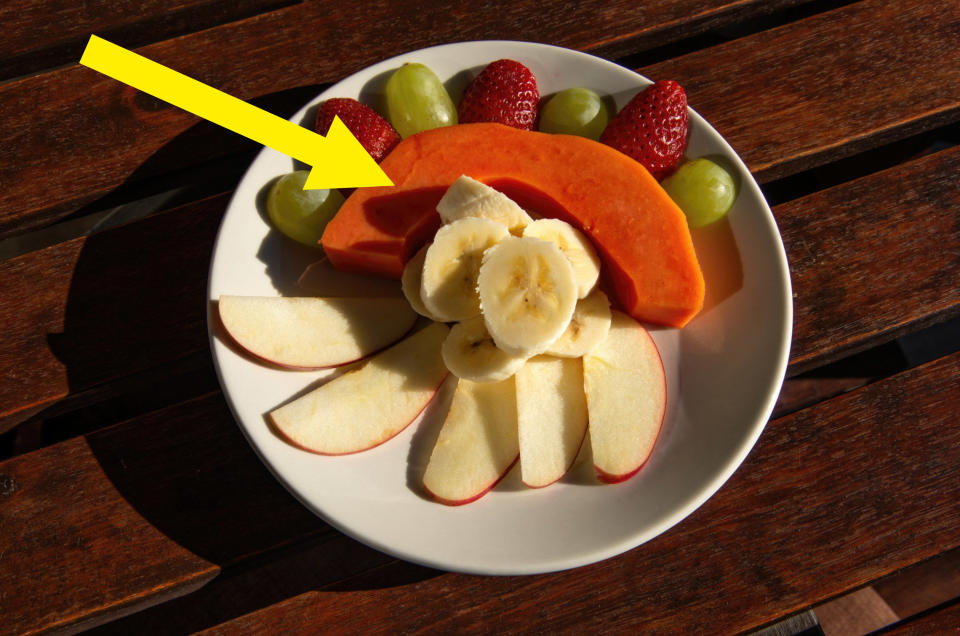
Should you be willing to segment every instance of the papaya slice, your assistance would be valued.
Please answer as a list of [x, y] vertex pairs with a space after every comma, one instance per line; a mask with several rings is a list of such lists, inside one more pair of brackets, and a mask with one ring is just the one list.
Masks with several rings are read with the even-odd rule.
[[606, 145], [580, 137], [524, 131], [493, 123], [474, 123], [439, 128], [413, 135], [399, 143], [380, 165], [396, 186], [358, 189], [347, 199], [322, 236], [321, 244], [335, 268], [400, 278], [405, 263], [441, 226], [435, 206], [450, 184], [463, 173], [505, 193], [534, 216], [560, 218], [587, 233], [601, 256], [605, 287], [614, 302], [637, 320], [681, 328], [703, 307], [704, 283], [684, 214], [641, 164]]

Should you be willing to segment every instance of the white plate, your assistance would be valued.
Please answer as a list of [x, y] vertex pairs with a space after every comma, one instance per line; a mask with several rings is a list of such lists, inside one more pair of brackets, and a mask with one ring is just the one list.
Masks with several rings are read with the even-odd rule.
[[[265, 414], [329, 372], [296, 372], [271, 369], [237, 353], [218, 332], [213, 315], [209, 321], [212, 351], [224, 393], [242, 430], [268, 467], [297, 498], [331, 525], [368, 545], [401, 558], [441, 569], [487, 574], [523, 574], [562, 570], [608, 558], [640, 545], [678, 523], [710, 497], [739, 466], [759, 436], [771, 412], [784, 377], [792, 327], [791, 289], [785, 253], [773, 216], [746, 167], [716, 131], [691, 110], [688, 156], [720, 155], [740, 173], [741, 189], [728, 221], [696, 241], [708, 284], [708, 307], [682, 330], [653, 329], [668, 374], [668, 414], [653, 454], [639, 474], [619, 485], [596, 485], [589, 462], [581, 460], [570, 476], [546, 489], [530, 490], [520, 485], [517, 466], [495, 489], [473, 504], [451, 508], [425, 499], [416, 485], [441, 419], [450, 386], [423, 418], [386, 444], [359, 454], [336, 457], [313, 455], [283, 442], [265, 425]], [[488, 63], [503, 57], [519, 60], [533, 71], [544, 96], [566, 87], [584, 86], [613, 97], [618, 108], [650, 81], [620, 66], [580, 52], [534, 43], [486, 41], [444, 45], [405, 54], [369, 67], [332, 86], [294, 116], [293, 121], [304, 122], [313, 104], [339, 95], [376, 103], [388, 73], [408, 61], [425, 63], [455, 90]], [[209, 280], [209, 300], [224, 294], [268, 295], [294, 293], [292, 285], [310, 256], [270, 231], [256, 204], [267, 182], [295, 167], [290, 158], [265, 148], [246, 172], [226, 212], [214, 247]]]

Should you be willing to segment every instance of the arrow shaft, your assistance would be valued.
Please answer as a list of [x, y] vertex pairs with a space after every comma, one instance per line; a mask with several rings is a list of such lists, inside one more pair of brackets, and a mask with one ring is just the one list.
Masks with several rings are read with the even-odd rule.
[[314, 157], [306, 155], [304, 151], [323, 142], [323, 137], [305, 128], [256, 107], [246, 102], [96, 36], [92, 35], [80, 60], [81, 64], [136, 88], [173, 105], [304, 162], [311, 163]]

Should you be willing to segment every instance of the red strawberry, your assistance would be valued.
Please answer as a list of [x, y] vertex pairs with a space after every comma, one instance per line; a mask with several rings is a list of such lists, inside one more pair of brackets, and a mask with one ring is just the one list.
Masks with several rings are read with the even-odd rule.
[[531, 71], [521, 63], [508, 59], [502, 59], [490, 63], [467, 87], [458, 108], [458, 119], [460, 123], [481, 122], [495, 122], [521, 129], [533, 130], [536, 126], [540, 97], [536, 81]]
[[687, 97], [683, 89], [676, 81], [661, 80], [648, 87], [633, 98], [608, 124], [601, 136], [600, 141], [619, 150], [637, 160], [659, 181], [672, 173], [679, 164], [686, 146], [688, 129]]
[[315, 123], [315, 131], [322, 135], [326, 135], [333, 120], [334, 116], [338, 116], [360, 143], [378, 163], [400, 142], [400, 136], [388, 121], [371, 108], [353, 99], [347, 98], [332, 98], [322, 103], [317, 112]]

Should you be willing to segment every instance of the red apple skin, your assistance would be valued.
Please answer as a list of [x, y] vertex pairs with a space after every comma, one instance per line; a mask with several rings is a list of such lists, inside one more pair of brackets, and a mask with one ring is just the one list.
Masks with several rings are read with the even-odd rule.
[[[283, 370], [300, 371], [307, 371], [329, 369], [345, 366], [361, 361], [382, 351], [382, 349], [352, 360], [340, 362], [324, 366], [314, 367], [305, 367], [279, 363], [264, 357], [243, 348], [243, 352], [260, 362]], [[234, 338], [233, 342], [242, 349], [242, 346]], [[391, 343], [388, 347], [396, 343]]]
[[517, 456], [497, 479], [486, 488], [469, 498], [462, 500], [452, 500], [443, 498], [437, 495], [424, 485], [425, 490], [436, 502], [450, 506], [458, 506], [471, 503], [479, 499], [485, 495], [497, 485], [512, 469], [519, 459], [519, 453]]
[[300, 366], [280, 363], [260, 355], [246, 348], [233, 334], [222, 319], [218, 304], [217, 309], [211, 313], [216, 316], [216, 321], [221, 332], [227, 336], [224, 340], [237, 353], [251, 358], [268, 366], [280, 369], [298, 371], [310, 371], [337, 368], [349, 365], [366, 359], [381, 352], [407, 337], [415, 330], [418, 321], [415, 319], [408, 330], [392, 342], [387, 343], [381, 348], [359, 357], [322, 366]]
[[[649, 453], [639, 465], [634, 469], [627, 473], [619, 475], [607, 473], [595, 465], [594, 467], [598, 481], [608, 484], [613, 484], [625, 481], [639, 472], [641, 468], [645, 465], [656, 444], [654, 444], [651, 448]], [[659, 418], [659, 422], [657, 426], [657, 437], [659, 437], [664, 418], [667, 399], [664, 399], [664, 408], [661, 412]], [[666, 393], [666, 385], [664, 376], [664, 390]]]
[[601, 483], [612, 484], [619, 483], [625, 481], [634, 475], [638, 473], [641, 468], [645, 465], [646, 461], [632, 471], [622, 475], [616, 475], [604, 472], [603, 470], [598, 467], [594, 466], [597, 478]]
[[[605, 472], [600, 468], [594, 465], [596, 476], [599, 481], [606, 484], [615, 484], [625, 481], [639, 472], [641, 468], [645, 465], [657, 443], [653, 443], [647, 455], [634, 470], [618, 475]], [[666, 406], [669, 401], [665, 372], [663, 366], [662, 357], [659, 356], [659, 350], [657, 350], [661, 381], [662, 381], [664, 394], [664, 404], [659, 416], [659, 421], [657, 425], [657, 433], [656, 437], [659, 438], [665, 416]], [[651, 335], [645, 330], [646, 337], [652, 339]]]
[[381, 445], [394, 438], [408, 428], [411, 423], [417, 419], [424, 410], [435, 400], [449, 373], [446, 373], [443, 377], [431, 397], [410, 421], [391, 435], [384, 438], [376, 443], [364, 448], [349, 452], [341, 453], [325, 453], [301, 445], [286, 435], [275, 422], [272, 417], [272, 413], [267, 416], [270, 426], [274, 433], [279, 436], [282, 440], [297, 448], [317, 455], [326, 456], [344, 456], [364, 452]]
[[229, 341], [237, 351], [267, 365], [281, 369], [297, 371], [307, 371], [338, 368], [359, 362], [375, 355], [392, 346], [410, 335], [416, 325], [416, 321], [408, 331], [403, 334], [396, 340], [386, 344], [382, 347], [363, 356], [350, 360], [343, 361], [323, 366], [299, 366], [280, 363], [264, 357], [246, 348], [236, 339], [219, 318], [218, 313], [218, 321], [225, 334], [229, 337]]

